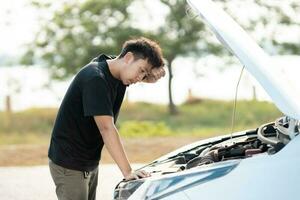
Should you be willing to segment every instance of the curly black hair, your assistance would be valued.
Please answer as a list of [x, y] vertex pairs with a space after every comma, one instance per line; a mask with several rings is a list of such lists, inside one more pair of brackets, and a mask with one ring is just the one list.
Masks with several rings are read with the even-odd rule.
[[162, 67], [164, 64], [163, 58], [162, 51], [159, 45], [155, 41], [142, 37], [140, 38], [134, 39], [129, 40], [124, 43], [120, 54], [118, 57], [121, 58], [125, 56], [127, 52], [132, 52], [134, 56], [135, 59], [147, 59], [147, 61], [153, 66], [151, 67], [157, 68]]

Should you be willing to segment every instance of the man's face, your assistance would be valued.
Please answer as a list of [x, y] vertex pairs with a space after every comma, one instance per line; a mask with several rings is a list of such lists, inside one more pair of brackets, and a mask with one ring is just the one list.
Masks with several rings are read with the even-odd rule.
[[137, 59], [131, 58], [133, 59], [128, 60], [121, 71], [120, 77], [123, 83], [123, 84], [128, 85], [133, 84], [139, 82], [141, 82], [151, 71], [152, 66], [148, 63], [146, 59]]

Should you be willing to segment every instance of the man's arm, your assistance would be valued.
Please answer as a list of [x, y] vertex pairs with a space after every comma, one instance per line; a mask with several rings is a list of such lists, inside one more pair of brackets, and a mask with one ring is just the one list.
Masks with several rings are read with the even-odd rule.
[[150, 176], [151, 175], [147, 172], [143, 171], [136, 171], [134, 172], [131, 167], [124, 149], [120, 139], [118, 131], [114, 124], [113, 119], [113, 117], [109, 116], [94, 116], [94, 119], [101, 134], [106, 147], [108, 151], [114, 160], [117, 164], [123, 175], [126, 180], [142, 178]]

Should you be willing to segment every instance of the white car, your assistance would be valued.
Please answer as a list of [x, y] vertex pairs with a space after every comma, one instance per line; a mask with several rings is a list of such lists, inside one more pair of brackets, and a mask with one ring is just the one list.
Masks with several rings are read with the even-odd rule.
[[298, 191], [300, 184], [300, 139], [299, 135], [300, 129], [300, 101], [299, 94], [290, 86], [286, 86], [285, 81], [279, 73], [272, 67], [277, 64], [257, 45], [235, 21], [213, 2], [209, 0], [188, 0], [188, 4], [195, 9], [225, 47], [229, 49], [240, 61], [247, 71], [253, 75], [270, 96], [277, 107], [283, 113], [282, 117], [271, 122], [252, 129], [239, 132], [229, 135], [220, 136], [199, 141], [181, 148], [164, 156], [141, 168], [151, 173], [152, 177], [126, 182], [122, 181], [116, 187], [114, 194], [114, 200], [155, 200], [159, 199], [168, 200], [259, 200], [300, 200], [300, 190]]

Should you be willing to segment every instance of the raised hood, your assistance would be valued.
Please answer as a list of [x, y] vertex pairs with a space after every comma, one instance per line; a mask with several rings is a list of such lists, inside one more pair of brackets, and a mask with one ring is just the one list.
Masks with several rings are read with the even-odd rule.
[[251, 38], [249, 36], [233, 19], [216, 4], [210, 0], [187, 0], [188, 4], [197, 11], [204, 21], [214, 33], [222, 44], [236, 56], [245, 67], [249, 73], [251, 73], [261, 85], [269, 95], [279, 110], [289, 117], [299, 120], [300, 118], [300, 95], [298, 90], [294, 89], [292, 84], [287, 86], [286, 81], [279, 72], [276, 67], [277, 63]]

